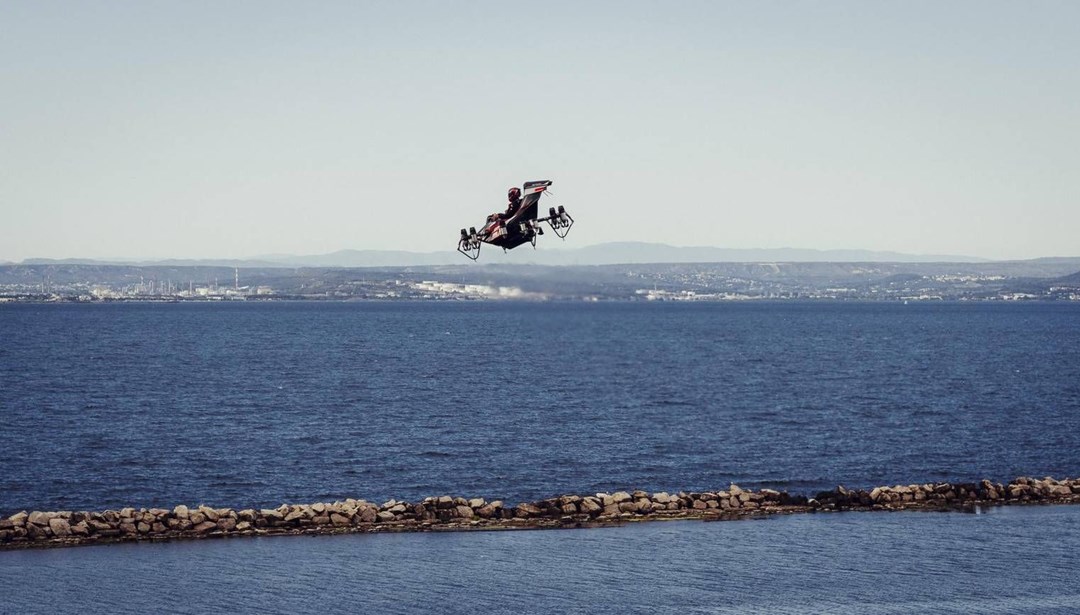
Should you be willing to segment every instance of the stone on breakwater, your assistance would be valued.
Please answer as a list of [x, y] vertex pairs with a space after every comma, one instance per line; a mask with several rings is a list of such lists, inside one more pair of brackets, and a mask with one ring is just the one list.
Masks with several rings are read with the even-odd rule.
[[49, 520], [48, 524], [54, 536], [63, 537], [70, 535], [71, 531], [70, 525], [65, 519], [59, 518], [53, 518]]
[[603, 508], [594, 497], [585, 496], [579, 504], [580, 511], [585, 514], [592, 515], [598, 514]]

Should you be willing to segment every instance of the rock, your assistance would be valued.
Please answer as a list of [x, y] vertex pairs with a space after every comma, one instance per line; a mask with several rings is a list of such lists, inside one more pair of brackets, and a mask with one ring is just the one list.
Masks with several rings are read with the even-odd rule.
[[574, 503], [569, 502], [562, 505], [561, 512], [565, 515], [575, 515], [578, 511], [578, 506]]
[[598, 514], [603, 508], [595, 498], [589, 497], [585, 497], [578, 505], [581, 513], [592, 515]]
[[460, 518], [467, 519], [472, 519], [474, 516], [474, 511], [470, 506], [466, 505], [460, 505], [460, 504], [456, 506], [456, 516]]
[[316, 515], [311, 520], [311, 524], [319, 526], [330, 525], [330, 520], [329, 515]]
[[520, 518], [539, 517], [542, 511], [535, 505], [528, 503], [523, 503], [514, 508], [514, 513], [516, 517]]
[[11, 521], [14, 527], [20, 527], [24, 526], [27, 520], [29, 515], [26, 511], [22, 511], [12, 515], [7, 520]]
[[361, 523], [374, 523], [377, 518], [377, 510], [372, 506], [366, 506], [360, 510], [358, 515]]
[[450, 509], [455, 506], [453, 498], [449, 496], [440, 496], [436, 502], [436, 507], [439, 509]]
[[242, 521], [236, 524], [236, 531], [244, 532], [249, 531], [252, 527], [251, 523], [247, 521]]
[[407, 508], [404, 503], [399, 503], [387, 509], [387, 510], [395, 515], [398, 515], [406, 512]]
[[48, 531], [45, 526], [41, 526], [31, 523], [27, 523], [25, 527], [26, 535], [29, 538], [33, 540], [38, 540], [46, 538], [48, 535]]
[[284, 521], [288, 523], [292, 523], [305, 518], [305, 513], [301, 510], [295, 510], [290, 512], [284, 517]]
[[173, 508], [172, 515], [180, 519], [188, 519], [190, 512], [187, 506], [181, 504]]
[[485, 518], [495, 518], [499, 517], [504, 505], [501, 500], [497, 500], [485, 505], [476, 511], [478, 516]]
[[316, 503], [311, 506], [311, 510], [316, 513], [321, 513], [325, 512], [327, 508], [325, 503]]
[[53, 518], [49, 520], [48, 524], [54, 536], [59, 537], [65, 537], [71, 534], [71, 528], [68, 522], [61, 518]]
[[51, 513], [42, 512], [38, 511], [30, 512], [26, 522], [41, 526], [48, 526], [49, 521], [55, 516]]
[[193, 531], [198, 534], [205, 534], [213, 530], [217, 529], [217, 523], [206, 520], [198, 524], [193, 526]]
[[160, 522], [154, 522], [151, 526], [151, 531], [156, 534], [161, 534], [166, 532], [166, 526]]
[[743, 493], [743, 489], [741, 489], [737, 484], [731, 483], [728, 491], [732, 497], [736, 497]]
[[693, 500], [692, 509], [697, 510], [703, 510], [707, 508], [707, 504], [702, 500]]
[[875, 487], [869, 494], [870, 499], [876, 503], [881, 501], [884, 491], [881, 487]]
[[470, 508], [477, 509], [481, 508], [485, 506], [485, 500], [482, 498], [473, 498], [468, 501], [468, 505]]
[[394, 514], [387, 511], [379, 511], [376, 516], [376, 520], [379, 522], [389, 522], [395, 520]]
[[612, 497], [614, 503], [619, 504], [629, 501], [633, 499], [631, 495], [624, 491], [620, 491], [613, 494]]
[[136, 525], [130, 522], [122, 522], [119, 527], [120, 531], [125, 534], [130, 535], [134, 535], [138, 533]]
[[136, 528], [137, 532], [141, 534], [149, 534], [151, 527], [151, 525], [141, 520], [137, 523]]
[[81, 536], [85, 536], [89, 535], [90, 531], [90, 527], [87, 521], [83, 520], [70, 527], [71, 533]]
[[671, 497], [668, 493], [664, 492], [658, 492], [653, 495], [651, 499], [655, 502], [659, 504], [666, 504], [671, 501]]
[[220, 517], [216, 523], [217, 529], [224, 532], [232, 531], [236, 528], [237, 524], [234, 518], [230, 516], [224, 516]]
[[197, 525], [207, 521], [207, 517], [203, 513], [199, 512], [193, 512], [195, 513], [190, 513], [188, 519], [193, 525]]
[[329, 517], [332, 525], [337, 526], [345, 526], [350, 524], [350, 518], [338, 513], [331, 513]]

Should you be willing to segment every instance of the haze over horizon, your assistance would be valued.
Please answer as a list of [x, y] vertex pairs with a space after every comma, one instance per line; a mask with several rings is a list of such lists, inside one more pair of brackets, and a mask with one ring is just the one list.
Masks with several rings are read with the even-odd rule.
[[0, 262], [30, 258], [239, 259], [264, 254], [324, 254], [344, 250], [452, 251], [459, 227], [478, 226], [486, 214], [504, 207], [506, 187], [532, 179], [554, 179], [549, 205], [563, 204], [579, 222], [565, 244], [544, 236], [538, 251], [628, 241], [739, 249], [871, 250], [915, 254], [951, 254], [1000, 260], [1080, 255], [1074, 229], [1080, 228], [1080, 118], [1074, 110], [1080, 95], [1080, 4], [1059, 2], [1019, 5], [1005, 2], [879, 3], [548, 3], [539, 14], [535, 5], [480, 2], [457, 6], [426, 2], [380, 4], [329, 2], [311, 8], [284, 3], [186, 4], [5, 3], [0, 9], [0, 144]]

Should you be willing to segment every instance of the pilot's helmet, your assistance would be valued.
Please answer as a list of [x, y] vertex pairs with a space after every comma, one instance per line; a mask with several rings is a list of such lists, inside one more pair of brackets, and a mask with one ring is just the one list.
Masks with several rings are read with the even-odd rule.
[[519, 188], [515, 186], [516, 187], [511, 187], [508, 191], [508, 200], [516, 200], [520, 197], [520, 193], [521, 193]]

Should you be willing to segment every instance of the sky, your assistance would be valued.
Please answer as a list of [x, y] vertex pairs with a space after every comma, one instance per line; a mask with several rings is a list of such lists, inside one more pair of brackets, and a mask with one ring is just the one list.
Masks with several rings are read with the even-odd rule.
[[243, 258], [271, 254], [320, 254], [345, 249], [452, 251], [461, 227], [481, 225], [486, 214], [504, 208], [507, 188], [534, 179], [553, 179], [551, 205], [564, 205], [578, 223], [562, 248], [628, 240], [729, 248], [865, 249], [1006, 259], [1080, 255], [1080, 2], [584, 2], [65, 2], [0, 0], [0, 262], [32, 258]]

